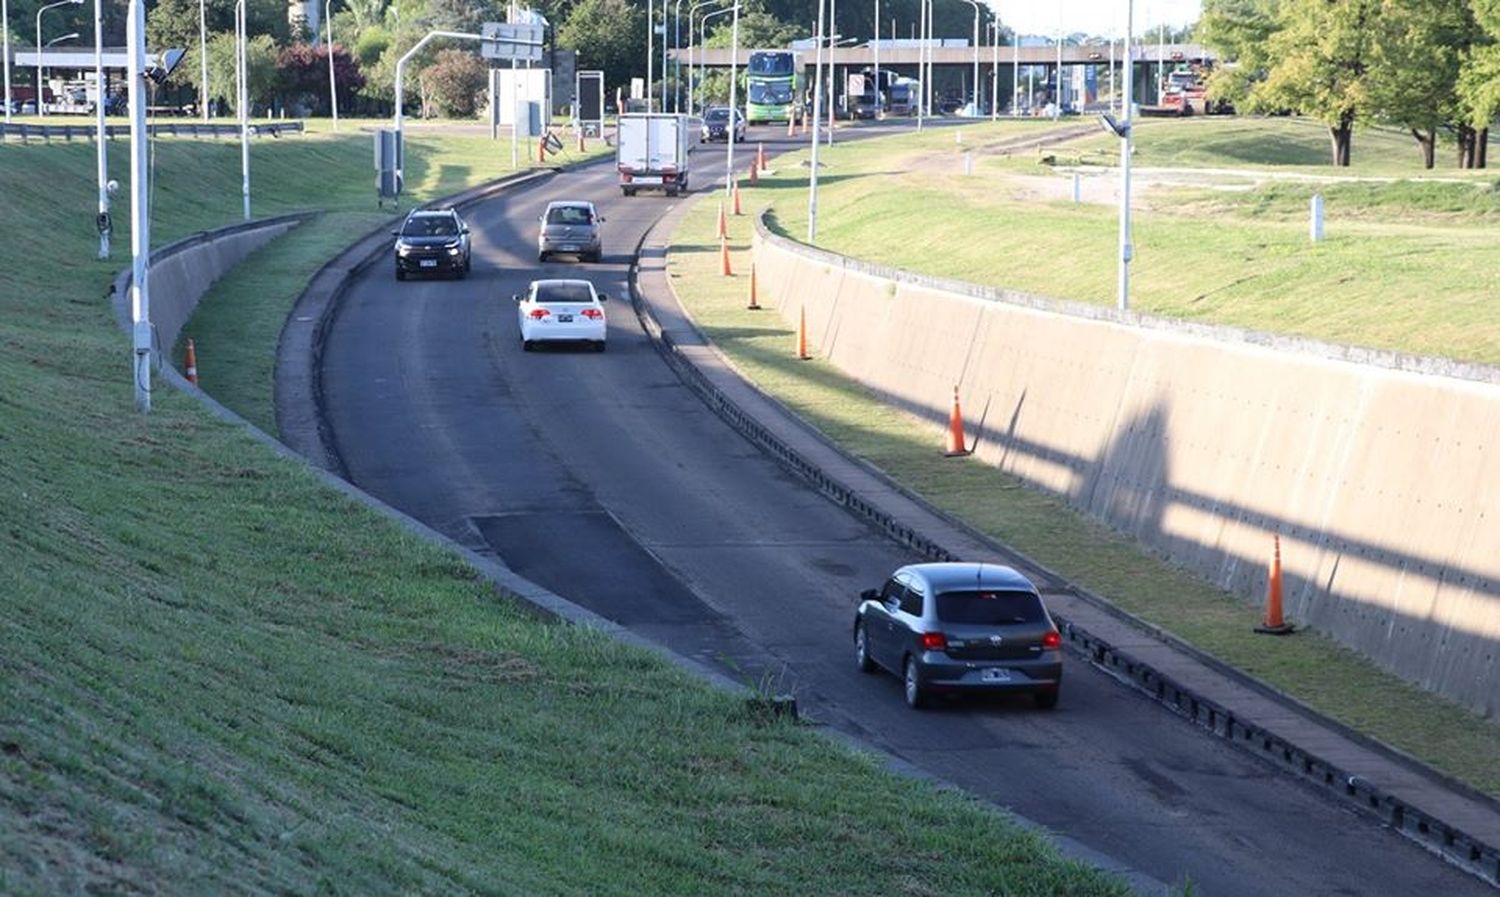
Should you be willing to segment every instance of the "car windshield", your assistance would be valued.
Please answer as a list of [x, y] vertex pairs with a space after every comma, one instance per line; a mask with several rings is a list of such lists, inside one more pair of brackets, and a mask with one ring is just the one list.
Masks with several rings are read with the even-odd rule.
[[1031, 592], [1018, 591], [971, 590], [940, 593], [936, 600], [937, 615], [940, 620], [951, 623], [983, 625], [997, 625], [1042, 622], [1044, 615], [1040, 599]]
[[593, 223], [593, 214], [588, 208], [579, 206], [560, 206], [549, 209], [547, 215], [547, 223], [558, 225], [584, 225]]
[[727, 109], [719, 108], [708, 110], [706, 116], [706, 120], [713, 122], [723, 122], [728, 120], [729, 112]]
[[455, 220], [450, 216], [421, 216], [409, 218], [406, 222], [402, 232], [403, 236], [426, 237], [453, 236], [458, 232]]
[[556, 303], [591, 303], [593, 299], [593, 293], [588, 283], [549, 283], [537, 285], [535, 295], [536, 301], [549, 304]]

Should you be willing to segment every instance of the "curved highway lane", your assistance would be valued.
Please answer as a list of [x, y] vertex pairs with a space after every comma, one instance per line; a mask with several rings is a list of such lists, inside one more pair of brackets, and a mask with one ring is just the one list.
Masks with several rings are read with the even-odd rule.
[[[1378, 825], [1182, 721], [1071, 656], [1060, 707], [1037, 712], [1025, 700], [966, 703], [921, 714], [906, 709], [895, 677], [865, 677], [854, 669], [849, 634], [854, 595], [913, 557], [785, 472], [728, 428], [663, 363], [629, 309], [627, 281], [632, 255], [647, 228], [678, 201], [654, 195], [621, 198], [611, 165], [582, 168], [502, 195], [470, 212], [475, 267], [468, 281], [395, 281], [389, 265], [375, 265], [352, 283], [328, 335], [321, 370], [327, 424], [352, 482], [468, 546], [497, 556], [522, 575], [678, 651], [718, 665], [744, 681], [769, 676], [795, 692], [808, 715], [873, 742], [921, 767], [1157, 879], [1213, 896], [1493, 894], [1492, 890]], [[585, 276], [610, 296], [608, 353], [552, 347], [523, 354], [511, 297], [537, 276]], [[606, 217], [603, 264], [536, 263], [536, 217], [552, 199], [593, 199]], [[724, 170], [722, 148], [696, 155], [698, 191]], [[768, 127], [763, 137], [772, 148], [785, 140]]]

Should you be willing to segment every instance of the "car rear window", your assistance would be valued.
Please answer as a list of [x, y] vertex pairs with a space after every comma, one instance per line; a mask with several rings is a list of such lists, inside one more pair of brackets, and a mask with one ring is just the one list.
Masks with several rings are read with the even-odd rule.
[[937, 616], [941, 621], [962, 624], [993, 625], [1041, 622], [1045, 613], [1037, 595], [1021, 591], [971, 590], [946, 592], [937, 595]]
[[548, 211], [547, 223], [551, 224], [572, 225], [582, 225], [592, 223], [593, 217], [590, 211], [584, 207], [555, 207]]
[[593, 294], [588, 284], [576, 284], [557, 284], [539, 285], [537, 289], [537, 301], [545, 303], [591, 303], [593, 299]]

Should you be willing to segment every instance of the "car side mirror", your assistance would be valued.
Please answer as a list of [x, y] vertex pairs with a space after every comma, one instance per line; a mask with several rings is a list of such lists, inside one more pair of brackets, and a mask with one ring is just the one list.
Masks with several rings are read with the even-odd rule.
[[400, 231], [398, 230], [393, 230], [389, 232], [393, 236], [400, 236]]
[[603, 303], [609, 301], [609, 294], [600, 293], [597, 297], [599, 302]]
[[460, 233], [466, 235], [470, 233], [470, 229], [466, 224], [460, 228]]
[[860, 594], [860, 599], [863, 601], [879, 601], [879, 592], [875, 589], [872, 588], [863, 590]]
[[518, 294], [512, 294], [512, 300], [518, 304], [522, 301], [522, 297]]

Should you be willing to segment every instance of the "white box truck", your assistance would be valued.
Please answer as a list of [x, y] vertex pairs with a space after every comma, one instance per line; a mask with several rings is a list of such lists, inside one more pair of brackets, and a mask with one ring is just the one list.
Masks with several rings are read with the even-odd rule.
[[637, 113], [619, 115], [617, 135], [617, 166], [622, 194], [632, 196], [640, 189], [662, 189], [669, 195], [677, 195], [688, 190], [690, 160], [699, 127], [691, 117], [682, 114]]

